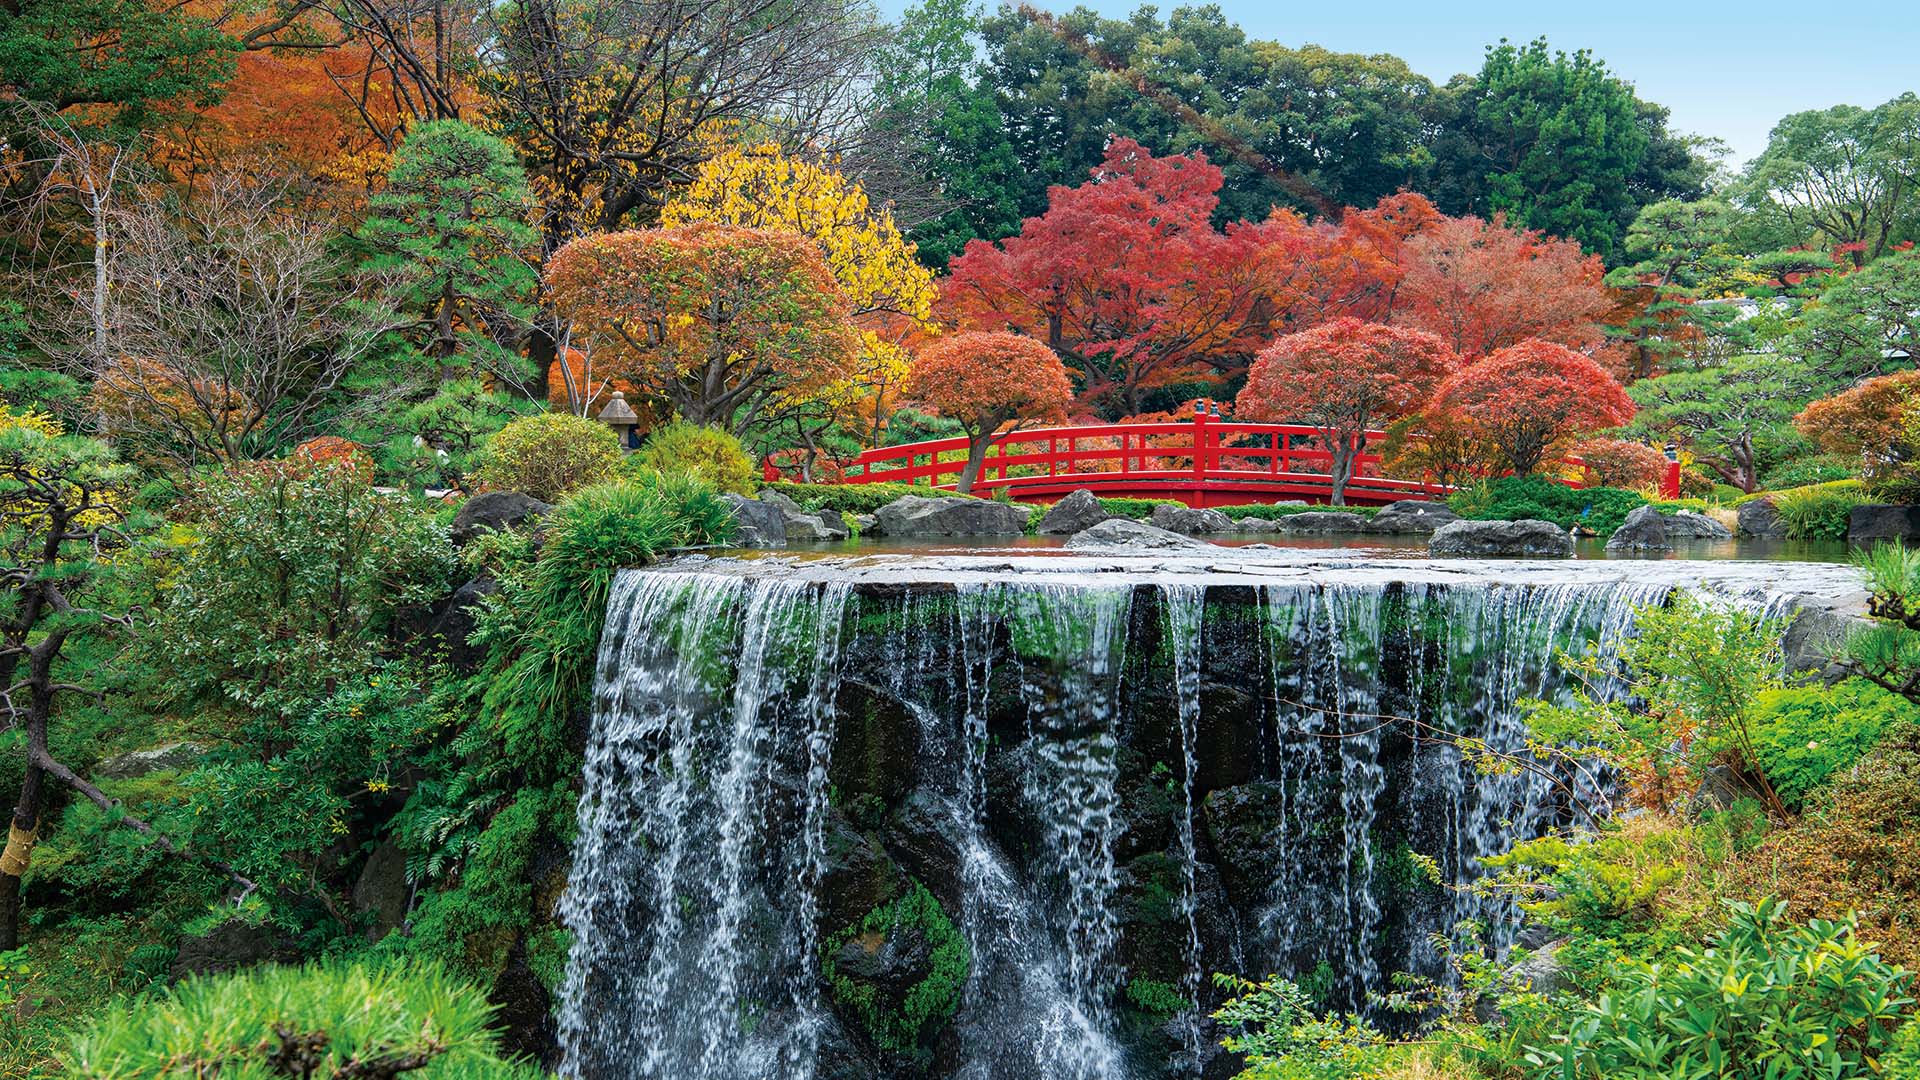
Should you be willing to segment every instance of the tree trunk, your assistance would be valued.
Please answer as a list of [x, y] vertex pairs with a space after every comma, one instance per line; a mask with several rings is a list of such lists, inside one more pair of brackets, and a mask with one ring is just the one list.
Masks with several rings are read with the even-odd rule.
[[1331, 465], [1331, 485], [1330, 506], [1346, 506], [1345, 489], [1354, 472], [1354, 462], [1363, 441], [1347, 435], [1342, 435], [1328, 440], [1333, 454]]
[[981, 470], [985, 457], [993, 438], [994, 431], [990, 429], [981, 435], [975, 438], [970, 446], [968, 459], [961, 472], [955, 490], [960, 494], [970, 494]]

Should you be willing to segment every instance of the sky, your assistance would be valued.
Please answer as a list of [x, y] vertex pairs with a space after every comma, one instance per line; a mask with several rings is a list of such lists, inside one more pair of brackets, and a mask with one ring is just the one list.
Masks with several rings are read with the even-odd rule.
[[[1520, 43], [1544, 35], [1556, 49], [1589, 48], [1644, 98], [1670, 107], [1676, 131], [1717, 137], [1728, 143], [1733, 168], [1763, 151], [1772, 124], [1789, 113], [1841, 104], [1877, 105], [1909, 90], [1920, 92], [1920, 0], [1801, 0], [1797, 3], [1670, 0], [1665, 3], [1613, 0], [1454, 3], [1446, 0], [1372, 0], [1299, 4], [1241, 0], [1215, 0], [1227, 16], [1251, 36], [1292, 45], [1312, 43], [1343, 52], [1395, 54], [1438, 84], [1457, 73], [1478, 71], [1485, 46], [1503, 37]], [[1138, 0], [1089, 0], [1084, 4], [1110, 17], [1123, 17], [1139, 6]], [[883, 14], [896, 18], [908, 0], [878, 0]], [[1059, 13], [1073, 4], [1036, 4]], [[1163, 16], [1182, 2], [1158, 3]]]

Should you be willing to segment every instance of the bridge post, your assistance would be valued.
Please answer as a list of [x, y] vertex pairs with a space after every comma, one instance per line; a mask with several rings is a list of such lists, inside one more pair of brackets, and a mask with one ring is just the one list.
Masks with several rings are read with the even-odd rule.
[[1206, 494], [1205, 477], [1207, 471], [1208, 415], [1203, 407], [1196, 410], [1194, 418], [1194, 448], [1192, 472], [1194, 487], [1193, 507], [1204, 508], [1206, 504]]

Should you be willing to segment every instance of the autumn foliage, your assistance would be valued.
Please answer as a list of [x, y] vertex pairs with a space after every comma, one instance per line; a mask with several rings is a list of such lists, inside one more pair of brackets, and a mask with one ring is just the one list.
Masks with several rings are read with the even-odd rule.
[[1393, 322], [1436, 333], [1459, 355], [1472, 360], [1531, 339], [1555, 343], [1586, 352], [1603, 341], [1599, 319], [1614, 306], [1602, 284], [1603, 270], [1599, 258], [1585, 255], [1577, 243], [1507, 226], [1498, 216], [1492, 222], [1468, 216], [1436, 219], [1406, 241], [1403, 276], [1396, 294]]
[[1320, 429], [1323, 444], [1332, 454], [1332, 503], [1344, 504], [1344, 489], [1353, 472], [1355, 458], [1365, 447], [1368, 430], [1420, 410], [1456, 364], [1452, 351], [1436, 335], [1344, 317], [1320, 327], [1279, 338], [1255, 359], [1247, 384], [1236, 400], [1236, 415], [1245, 420], [1306, 423]]
[[1812, 403], [1794, 419], [1797, 428], [1827, 453], [1880, 457], [1902, 437], [1908, 417], [1920, 408], [1920, 371], [1907, 371], [1870, 379], [1842, 393]]
[[1073, 391], [1062, 363], [1050, 349], [1032, 338], [1005, 332], [968, 332], [940, 337], [920, 351], [907, 384], [907, 394], [930, 410], [959, 423], [971, 441], [969, 459], [956, 488], [963, 493], [969, 492], [993, 437], [1001, 432], [1051, 422], [1064, 422]]
[[1666, 472], [1668, 461], [1661, 452], [1646, 444], [1618, 438], [1596, 437], [1580, 441], [1572, 447], [1572, 453], [1585, 467], [1586, 478], [1596, 485], [1629, 489], [1647, 489], [1656, 487]]
[[740, 432], [763, 425], [784, 401], [804, 397], [852, 376], [860, 343], [849, 321], [846, 302], [813, 241], [794, 233], [700, 223], [681, 227], [590, 236], [568, 243], [549, 260], [545, 280], [557, 309], [593, 342], [595, 361], [610, 378], [627, 381], [647, 394], [667, 401], [688, 421]]
[[1624, 424], [1633, 417], [1634, 404], [1614, 376], [1596, 361], [1557, 343], [1530, 339], [1502, 349], [1450, 376], [1439, 389], [1436, 405], [1440, 411], [1457, 413], [1472, 423], [1497, 450], [1514, 474], [1529, 475], [1551, 454], [1582, 434]]

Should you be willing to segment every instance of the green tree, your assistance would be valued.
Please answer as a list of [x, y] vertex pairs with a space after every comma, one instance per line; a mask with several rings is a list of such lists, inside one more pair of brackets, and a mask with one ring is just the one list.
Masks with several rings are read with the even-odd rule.
[[132, 0], [25, 0], [0, 7], [0, 69], [10, 90], [22, 100], [61, 110], [85, 104], [116, 107], [111, 115], [120, 124], [133, 127], [148, 122], [162, 105], [206, 106], [221, 99], [244, 42], [229, 35], [199, 7]]
[[1727, 203], [1709, 199], [1696, 201], [1664, 200], [1642, 208], [1625, 235], [1623, 253], [1627, 261], [1607, 275], [1606, 285], [1633, 296], [1637, 302], [1627, 318], [1608, 332], [1631, 348], [1633, 377], [1642, 379], [1670, 366], [1675, 358], [1699, 354], [1707, 343], [1723, 341], [1734, 328], [1734, 309], [1725, 305], [1697, 305], [1692, 302], [1712, 293], [1716, 284], [1723, 284], [1742, 260], [1727, 247], [1727, 233], [1734, 211]]
[[1835, 390], [1864, 379], [1913, 366], [1913, 352], [1920, 339], [1920, 250], [1891, 253], [1859, 271], [1840, 277], [1805, 309], [1787, 344], [1789, 350], [1801, 356]]
[[1910, 92], [1872, 109], [1849, 105], [1792, 114], [1775, 125], [1765, 151], [1749, 165], [1736, 190], [1746, 206], [1786, 221], [1801, 242], [1816, 241], [1846, 251], [1858, 267], [1879, 258], [1899, 242], [1920, 237], [1920, 97]]
[[399, 273], [404, 281], [398, 301], [420, 316], [426, 354], [438, 365], [443, 380], [477, 368], [516, 374], [518, 366], [501, 344], [514, 341], [531, 317], [538, 276], [529, 261], [539, 237], [527, 220], [533, 202], [524, 173], [506, 142], [457, 120], [439, 120], [416, 126], [396, 151], [385, 189], [371, 199], [371, 215], [360, 230], [361, 241], [379, 253], [366, 264], [369, 270]]
[[1760, 475], [1806, 443], [1791, 424], [1793, 416], [1818, 394], [1821, 383], [1815, 372], [1798, 362], [1773, 356], [1748, 356], [1700, 370], [1678, 372], [1638, 381], [1627, 389], [1638, 407], [1628, 431], [1680, 444], [1727, 483], [1749, 493], [1758, 489]]
[[[1449, 87], [1454, 112], [1435, 148], [1435, 200], [1449, 213], [1508, 214], [1516, 223], [1574, 240], [1611, 263], [1620, 256], [1626, 230], [1643, 201], [1698, 196], [1705, 166], [1676, 164], [1693, 156], [1676, 152], [1660, 111], [1637, 99], [1631, 88], [1588, 51], [1551, 52], [1545, 39], [1520, 47], [1505, 41], [1489, 48], [1480, 74]], [[1658, 146], [1657, 169], [1649, 171], [1650, 152]]]

